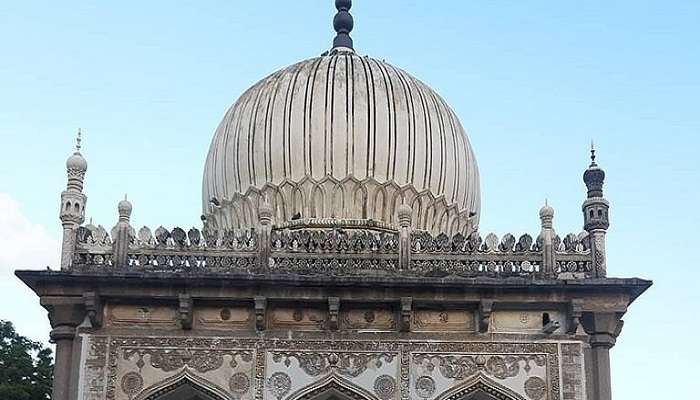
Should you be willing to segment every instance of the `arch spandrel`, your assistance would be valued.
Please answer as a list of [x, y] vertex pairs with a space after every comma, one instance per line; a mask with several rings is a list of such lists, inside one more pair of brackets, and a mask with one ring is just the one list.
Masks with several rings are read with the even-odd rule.
[[366, 390], [341, 377], [334, 375], [330, 375], [324, 378], [298, 390], [287, 397], [287, 400], [379, 400], [378, 398]]
[[151, 386], [143, 391], [132, 400], [179, 400], [183, 399], [190, 400], [236, 400], [226, 390], [209, 381], [194, 374], [186, 368], [181, 372]]
[[434, 400], [527, 400], [521, 395], [480, 373], [457, 386], [449, 389], [435, 397]]

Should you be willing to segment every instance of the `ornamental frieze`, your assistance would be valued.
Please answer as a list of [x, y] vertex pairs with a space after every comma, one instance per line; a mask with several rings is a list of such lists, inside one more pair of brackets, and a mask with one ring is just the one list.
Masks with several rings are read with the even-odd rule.
[[174, 371], [184, 367], [188, 367], [202, 373], [219, 369], [224, 364], [224, 356], [229, 355], [231, 358], [229, 364], [233, 369], [238, 366], [238, 357], [241, 361], [248, 362], [252, 361], [252, 351], [248, 350], [223, 350], [215, 349], [165, 348], [128, 348], [124, 350], [123, 356], [126, 360], [130, 359], [134, 356], [138, 356], [137, 366], [142, 368], [144, 364], [144, 356], [149, 355], [150, 365], [154, 368], [167, 372]]
[[532, 364], [541, 367], [546, 366], [546, 355], [541, 354], [527, 355], [455, 355], [433, 354], [423, 354], [419, 353], [413, 355], [413, 360], [414, 364], [422, 366], [428, 371], [431, 372], [437, 367], [442, 376], [449, 379], [462, 380], [475, 375], [480, 372], [492, 377], [502, 380], [508, 378], [518, 376], [522, 368], [525, 372], [529, 372], [532, 368]]
[[379, 368], [385, 363], [389, 363], [393, 362], [395, 355], [391, 353], [358, 353], [336, 352], [303, 352], [281, 351], [273, 351], [272, 354], [274, 363], [283, 363], [286, 367], [290, 367], [292, 359], [297, 359], [300, 368], [308, 375], [314, 377], [334, 373], [347, 377], [357, 377], [363, 373], [370, 367]]
[[528, 399], [560, 399], [559, 345], [554, 343], [448, 342], [386, 340], [305, 340], [221, 337], [120, 337], [90, 336], [92, 365], [101, 359], [106, 366], [91, 365], [93, 386], [84, 386], [82, 400], [122, 400], [135, 399], [160, 388], [161, 382], [169, 382], [184, 372], [202, 382], [212, 382], [213, 387], [222, 388], [233, 398], [256, 400], [284, 400], [327, 377], [338, 377], [359, 386], [361, 390], [378, 398], [402, 400], [440, 398], [453, 388], [457, 389], [481, 375], [487, 382], [498, 382]]

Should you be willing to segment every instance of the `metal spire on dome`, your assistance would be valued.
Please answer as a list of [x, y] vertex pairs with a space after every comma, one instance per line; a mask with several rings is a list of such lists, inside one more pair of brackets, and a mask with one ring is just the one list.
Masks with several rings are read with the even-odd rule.
[[77, 136], [76, 141], [76, 152], [79, 152], [81, 148], [81, 128], [78, 128]]
[[596, 156], [595, 151], [594, 142], [595, 141], [591, 140], [591, 146], [590, 150], [591, 156], [590, 154], [591, 162], [591, 166], [593, 166], [597, 165], [595, 161]]
[[353, 18], [349, 11], [352, 5], [352, 0], [335, 0], [335, 5], [338, 12], [334, 15], [333, 24], [334, 28], [337, 34], [333, 41], [333, 45], [332, 50], [339, 50], [343, 49], [353, 51], [353, 41], [349, 34], [353, 28], [354, 23]]

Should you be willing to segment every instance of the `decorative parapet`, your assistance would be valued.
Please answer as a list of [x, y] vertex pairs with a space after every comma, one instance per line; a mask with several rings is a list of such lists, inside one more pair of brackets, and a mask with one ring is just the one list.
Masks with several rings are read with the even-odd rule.
[[[496, 278], [518, 277], [575, 279], [594, 276], [588, 234], [567, 234], [562, 241], [558, 235], [553, 238], [554, 264], [551, 272], [544, 268], [544, 247], [541, 235], [535, 239], [526, 233], [517, 238], [509, 233], [499, 239], [495, 234], [489, 234], [483, 238], [477, 233], [467, 237], [460, 233], [450, 236], [443, 234], [433, 235], [423, 231], [412, 231], [407, 239], [408, 252], [402, 252], [398, 232], [385, 229], [361, 229], [276, 227], [270, 232], [266, 243], [261, 242], [262, 232], [258, 230], [203, 231], [193, 228], [186, 232], [180, 228], [170, 230], [160, 227], [153, 232], [146, 226], [130, 234], [127, 261], [122, 266], [114, 259], [112, 238], [102, 226], [87, 225], [78, 229], [73, 269], [95, 271], [110, 269], [151, 271], [248, 274], [259, 275], [342, 276], [469, 277], [484, 276]], [[407, 261], [401, 261], [402, 254], [408, 254]]]
[[307, 229], [289, 230], [274, 230], [271, 235], [271, 250], [276, 253], [280, 252], [301, 253], [384, 253], [394, 254], [398, 252], [398, 234], [394, 232], [373, 231], [365, 230], [354, 231], [340, 229], [318, 230]]
[[258, 246], [258, 236], [254, 230], [235, 230], [223, 232], [202, 232], [193, 228], [186, 232], [180, 227], [169, 230], [161, 226], [152, 233], [149, 227], [142, 227], [137, 234], [132, 233], [129, 237], [128, 255], [126, 265], [117, 265], [113, 252], [112, 239], [102, 226], [87, 225], [79, 228], [73, 263], [73, 269], [102, 266], [120, 268], [146, 269], [156, 271], [162, 270], [175, 272], [198, 271], [227, 271], [232, 267], [248, 269], [250, 273], [255, 271], [248, 265], [255, 260]]

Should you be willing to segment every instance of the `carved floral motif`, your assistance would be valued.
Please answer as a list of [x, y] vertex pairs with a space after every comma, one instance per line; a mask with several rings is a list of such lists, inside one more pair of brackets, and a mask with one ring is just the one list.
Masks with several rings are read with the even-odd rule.
[[250, 390], [250, 379], [248, 375], [244, 373], [240, 372], [232, 375], [229, 381], [229, 389], [234, 393], [238, 395], [242, 395], [246, 393]]
[[143, 387], [144, 382], [142, 377], [139, 373], [135, 372], [128, 372], [121, 378], [121, 387], [123, 392], [127, 394], [130, 398], [134, 395], [138, 393]]
[[543, 379], [539, 377], [534, 376], [527, 379], [524, 384], [524, 388], [525, 392], [530, 399], [535, 400], [539, 400], [543, 398], [546, 394], [546, 383]]
[[396, 385], [396, 380], [392, 376], [386, 375], [381, 375], [375, 379], [373, 387], [375, 392], [380, 399], [384, 400], [388, 400], [393, 399], [395, 395], [397, 390]]
[[271, 242], [271, 250], [276, 251], [318, 253], [326, 252], [337, 253], [396, 253], [398, 249], [398, 234], [391, 232], [375, 232], [363, 230], [357, 231], [338, 229], [328, 230], [277, 230], [273, 231], [270, 238]]
[[286, 373], [282, 372], [275, 372], [267, 379], [266, 384], [267, 389], [271, 392], [273, 396], [279, 400], [285, 396], [289, 392], [291, 388], [291, 378]]
[[417, 395], [422, 398], [428, 398], [432, 397], [435, 392], [436, 388], [436, 384], [432, 377], [425, 375], [417, 378], [415, 384], [415, 390]]
[[[557, 399], [561, 397], [559, 382], [559, 346], [554, 343], [513, 343], [491, 342], [435, 342], [417, 341], [400, 343], [393, 341], [373, 340], [293, 340], [221, 337], [178, 337], [111, 337], [107, 346], [99, 348], [109, 353], [106, 358], [105, 392], [104, 399], [113, 400], [117, 398], [116, 389], [120, 384], [118, 372], [126, 350], [131, 350], [132, 357], [139, 350], [148, 352], [154, 349], [206, 349], [211, 351], [232, 352], [244, 351], [255, 355], [254, 359], [253, 376], [255, 399], [262, 399], [264, 390], [268, 388], [265, 374], [265, 354], [269, 352], [315, 354], [349, 353], [372, 354], [386, 354], [392, 357], [400, 357], [399, 389], [402, 400], [411, 399], [409, 381], [412, 363], [410, 356], [423, 355], [465, 354], [474, 357], [479, 354], [489, 357], [497, 354], [505, 360], [506, 356], [521, 357], [535, 356], [544, 360], [546, 375], [549, 385], [546, 398]], [[454, 399], [460, 399], [465, 393], [460, 392]], [[519, 368], [525, 369], [524, 363], [521, 359]], [[382, 363], [391, 361], [387, 358], [382, 358]], [[91, 336], [97, 340], [105, 336]], [[272, 387], [284, 388], [284, 384]]]
[[272, 353], [274, 362], [282, 362], [285, 366], [290, 367], [292, 359], [296, 359], [301, 369], [307, 374], [314, 377], [324, 375], [333, 372], [345, 377], [357, 377], [371, 367], [378, 368], [382, 366], [384, 362], [390, 363], [393, 362], [395, 355], [390, 353], [360, 353], [338, 352], [303, 352], [281, 351], [275, 351]]
[[524, 371], [529, 372], [531, 369], [531, 362], [540, 367], [546, 366], [546, 356], [542, 354], [526, 355], [453, 355], [431, 354], [414, 354], [414, 364], [423, 366], [429, 371], [433, 371], [436, 366], [444, 378], [459, 380], [463, 380], [476, 374], [481, 372], [499, 379], [504, 379], [517, 376], [520, 372], [521, 364]]
[[167, 372], [174, 371], [186, 366], [202, 373], [219, 369], [223, 364], [225, 355], [231, 356], [230, 367], [235, 368], [238, 364], [236, 358], [238, 357], [245, 362], [250, 362], [252, 359], [252, 351], [246, 350], [193, 349], [185, 348], [186, 349], [148, 348], [124, 349], [124, 359], [129, 359], [136, 354], [139, 358], [139, 362], [143, 362], [144, 356], [149, 355], [151, 367]]

